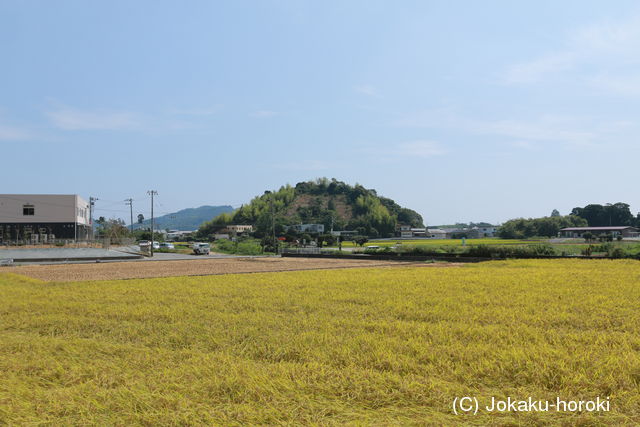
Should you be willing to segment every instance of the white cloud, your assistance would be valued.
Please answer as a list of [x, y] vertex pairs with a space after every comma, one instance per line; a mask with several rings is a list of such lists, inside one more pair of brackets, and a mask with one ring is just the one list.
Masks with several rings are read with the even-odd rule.
[[588, 82], [593, 86], [606, 92], [629, 96], [640, 96], [640, 76], [634, 75], [620, 75], [616, 76], [608, 74], [601, 74], [588, 79]]
[[476, 122], [472, 125], [471, 129], [477, 133], [491, 135], [496, 135], [530, 141], [562, 142], [574, 145], [580, 145], [584, 146], [591, 145], [597, 136], [593, 131], [576, 130], [576, 128], [583, 129], [585, 125], [575, 124], [573, 120], [554, 117], [552, 116], [546, 116], [533, 121], [504, 120], [481, 122]]
[[361, 151], [381, 162], [385, 162], [401, 160], [420, 159], [425, 159], [446, 154], [446, 150], [437, 141], [423, 140], [415, 140], [413, 141], [402, 142], [394, 145], [388, 144], [383, 148], [376, 146], [370, 146], [366, 147]]
[[573, 49], [583, 51], [586, 55], [587, 51], [593, 55], [610, 54], [635, 54], [640, 43], [640, 16], [635, 15], [623, 21], [616, 22], [606, 21], [579, 29], [570, 35], [570, 43], [575, 47]]
[[637, 85], [632, 79], [621, 86], [616, 83], [620, 81], [620, 71], [626, 69], [634, 75], [640, 60], [637, 53], [640, 49], [640, 17], [634, 16], [623, 21], [615, 22], [603, 22], [593, 25], [577, 29], [569, 33], [558, 50], [531, 60], [515, 64], [508, 68], [504, 76], [504, 81], [508, 84], [519, 84], [540, 82], [549, 77], [560, 75], [564, 72], [571, 71], [570, 78], [604, 89], [609, 89], [615, 92], [628, 93], [626, 87], [632, 83], [633, 89], [632, 93], [637, 95]]
[[396, 151], [397, 155], [408, 157], [428, 158], [445, 154], [446, 152], [440, 145], [439, 143], [433, 141], [420, 140], [416, 141], [412, 141], [399, 144]]
[[391, 124], [401, 127], [432, 128], [438, 128], [456, 126], [460, 126], [460, 119], [453, 110], [444, 108], [440, 109], [423, 110], [407, 114], [398, 119], [394, 120]]
[[630, 122], [604, 120], [591, 117], [579, 117], [552, 115], [546, 115], [524, 120], [520, 119], [480, 120], [467, 118], [456, 115], [452, 110], [443, 109], [425, 110], [410, 114], [393, 122], [396, 126], [405, 127], [444, 129], [459, 131], [467, 134], [497, 136], [514, 140], [522, 147], [525, 142], [530, 144], [534, 142], [560, 144], [566, 147], [594, 147], [599, 142], [606, 143], [608, 137], [633, 126]]
[[529, 141], [515, 141], [510, 144], [510, 145], [514, 147], [526, 150], [535, 150], [539, 149], [538, 145]]
[[0, 124], [0, 141], [12, 141], [29, 139], [31, 136], [30, 132], [26, 131], [26, 130], [11, 126]]
[[169, 114], [191, 116], [211, 116], [219, 113], [222, 108], [222, 105], [218, 105], [208, 108], [204, 108], [198, 109], [200, 108], [188, 109], [175, 109], [169, 110]]
[[577, 54], [570, 52], [563, 52], [542, 57], [532, 61], [513, 65], [508, 70], [505, 77], [506, 83], [510, 84], [527, 83], [534, 83], [540, 81], [545, 75], [562, 71], [572, 68], [577, 60]]
[[367, 96], [374, 97], [379, 97], [379, 94], [377, 90], [373, 86], [367, 85], [359, 85], [354, 87], [354, 90], [359, 93]]
[[50, 119], [54, 126], [64, 130], [134, 130], [144, 128], [144, 120], [139, 114], [127, 112], [111, 112], [103, 111], [99, 112], [89, 111], [82, 111], [65, 107], [52, 111], [46, 112], [47, 117]]
[[269, 118], [274, 117], [280, 114], [279, 112], [268, 110], [257, 110], [259, 111], [252, 112], [249, 116], [256, 118]]

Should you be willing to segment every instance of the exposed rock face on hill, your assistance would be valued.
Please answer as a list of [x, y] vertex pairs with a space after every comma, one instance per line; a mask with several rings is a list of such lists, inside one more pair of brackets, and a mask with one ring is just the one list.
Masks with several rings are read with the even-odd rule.
[[298, 194], [286, 211], [285, 215], [292, 218], [301, 213], [304, 217], [310, 210], [312, 211], [316, 207], [323, 211], [335, 211], [335, 219], [342, 218], [349, 220], [353, 217], [353, 210], [345, 195], [322, 195]]
[[242, 206], [231, 214], [223, 214], [204, 224], [200, 229], [200, 234], [204, 236], [213, 233], [228, 224], [253, 224], [257, 235], [265, 234], [272, 227], [272, 218], [275, 219], [276, 233], [283, 234], [287, 226], [302, 223], [313, 223], [324, 224], [327, 233], [332, 227], [336, 230], [353, 230], [374, 237], [383, 237], [392, 236], [398, 223], [405, 224], [415, 227], [423, 227], [423, 219], [417, 212], [400, 206], [391, 199], [378, 196], [375, 190], [365, 188], [358, 184], [351, 186], [343, 182], [332, 179], [323, 178], [317, 180], [298, 183], [295, 187], [288, 185], [281, 187], [278, 191], [268, 192], [255, 198], [248, 204]]

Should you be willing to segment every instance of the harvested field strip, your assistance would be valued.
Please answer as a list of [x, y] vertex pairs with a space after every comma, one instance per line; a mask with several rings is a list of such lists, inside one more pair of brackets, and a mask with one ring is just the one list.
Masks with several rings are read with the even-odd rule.
[[407, 263], [392, 261], [346, 260], [336, 259], [278, 258], [262, 258], [233, 258], [171, 261], [145, 261], [79, 264], [51, 265], [34, 265], [7, 267], [1, 271], [19, 274], [46, 281], [68, 282], [73, 281], [104, 280], [183, 276], [198, 276], [240, 273], [271, 272], [372, 267], [397, 267], [401, 265], [443, 266], [443, 264]]

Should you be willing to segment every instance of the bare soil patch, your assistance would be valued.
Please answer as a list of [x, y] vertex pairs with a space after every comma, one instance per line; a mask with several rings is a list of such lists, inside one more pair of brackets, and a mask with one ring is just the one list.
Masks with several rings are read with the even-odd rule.
[[47, 281], [65, 282], [72, 281], [105, 280], [183, 276], [206, 275], [306, 270], [352, 268], [416, 266], [433, 267], [460, 266], [459, 264], [437, 263], [433, 264], [409, 262], [301, 258], [277, 258], [239, 258], [161, 261], [151, 261], [147, 260], [139, 261], [80, 264], [15, 266], [3, 268], [0, 272], [9, 272]]

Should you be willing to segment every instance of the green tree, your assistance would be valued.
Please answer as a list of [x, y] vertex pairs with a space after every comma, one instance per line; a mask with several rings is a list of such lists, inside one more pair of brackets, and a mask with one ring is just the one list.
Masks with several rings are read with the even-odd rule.
[[368, 237], [366, 236], [354, 236], [353, 241], [358, 245], [362, 247], [363, 245], [369, 241]]
[[317, 246], [322, 247], [326, 244], [327, 245], [332, 245], [334, 244], [336, 240], [334, 236], [329, 234], [322, 234], [320, 235], [319, 235], [317, 240], [319, 245]]
[[197, 235], [202, 238], [210, 238], [216, 233], [228, 225], [233, 224], [233, 215], [228, 213], [222, 213], [213, 219], [202, 224], [198, 230]]
[[130, 231], [123, 220], [114, 218], [107, 220], [103, 217], [100, 217], [96, 222], [98, 225], [97, 230], [97, 234], [99, 238], [110, 238], [112, 243], [119, 243], [125, 238], [130, 237]]
[[625, 203], [619, 202], [614, 204], [608, 203], [606, 205], [594, 204], [590, 204], [583, 207], [577, 207], [572, 210], [571, 214], [585, 219], [590, 227], [608, 226], [618, 226], [635, 225], [637, 222], [630, 210], [630, 206]]

